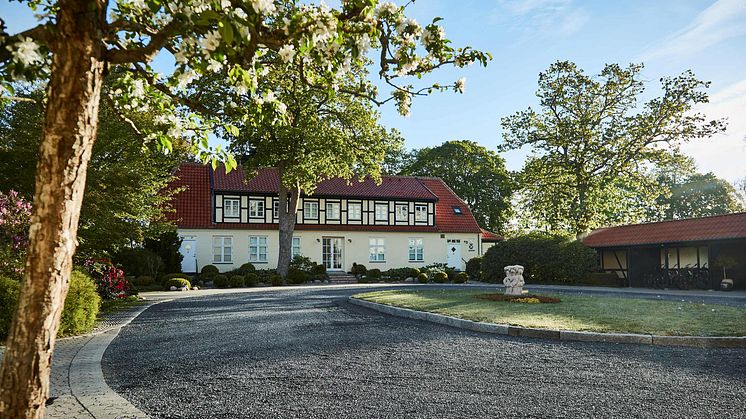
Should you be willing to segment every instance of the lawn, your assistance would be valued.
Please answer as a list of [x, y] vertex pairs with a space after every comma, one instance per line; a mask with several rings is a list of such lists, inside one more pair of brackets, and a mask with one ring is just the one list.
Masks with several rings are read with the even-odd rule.
[[357, 294], [356, 298], [378, 303], [443, 314], [470, 320], [537, 328], [602, 332], [621, 332], [663, 335], [724, 336], [746, 336], [746, 309], [721, 305], [688, 303], [684, 302], [603, 297], [545, 294], [562, 299], [558, 304], [532, 304], [490, 301], [478, 298], [485, 291], [423, 290], [419, 291], [382, 291]]

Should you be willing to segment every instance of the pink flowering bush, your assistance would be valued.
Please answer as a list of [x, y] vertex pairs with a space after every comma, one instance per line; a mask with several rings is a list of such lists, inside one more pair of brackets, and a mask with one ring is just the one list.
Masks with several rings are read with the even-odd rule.
[[12, 190], [7, 193], [0, 192], [0, 274], [15, 278], [21, 278], [23, 270], [23, 265], [28, 244], [28, 234], [31, 211], [31, 204], [25, 200], [15, 191]]
[[108, 259], [98, 258], [100, 259], [87, 259], [84, 263], [84, 267], [93, 279], [97, 286], [98, 293], [102, 298], [111, 300], [127, 297], [131, 291], [131, 285], [125, 278], [125, 274], [123, 270], [117, 267]]

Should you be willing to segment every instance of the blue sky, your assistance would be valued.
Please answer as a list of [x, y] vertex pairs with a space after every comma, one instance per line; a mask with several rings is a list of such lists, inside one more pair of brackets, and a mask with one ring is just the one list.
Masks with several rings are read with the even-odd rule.
[[[471, 139], [493, 150], [501, 140], [500, 118], [537, 104], [535, 94], [538, 73], [557, 60], [572, 60], [589, 73], [599, 72], [605, 63], [644, 62], [643, 77], [650, 81], [647, 96], [657, 95], [657, 81], [661, 76], [674, 75], [691, 68], [700, 79], [711, 81], [711, 103], [698, 109], [711, 118], [729, 118], [729, 128], [725, 134], [685, 146], [685, 152], [695, 157], [701, 171], [711, 171], [731, 181], [746, 176], [746, 20], [746, 0], [638, 0], [612, 1], [544, 0], [419, 0], [409, 7], [408, 14], [424, 25], [436, 16], [443, 17], [447, 35], [456, 45], [468, 45], [493, 53], [494, 59], [486, 69], [475, 66], [463, 69], [449, 69], [439, 72], [435, 79], [451, 82], [466, 76], [467, 85], [465, 94], [443, 93], [415, 99], [411, 117], [400, 117], [390, 103], [381, 109], [383, 124], [402, 131], [408, 148], [433, 146], [452, 139]], [[25, 6], [0, 0], [0, 12], [12, 33], [33, 26], [33, 17]], [[522, 166], [525, 152], [512, 152], [505, 155], [510, 169], [517, 170]]]

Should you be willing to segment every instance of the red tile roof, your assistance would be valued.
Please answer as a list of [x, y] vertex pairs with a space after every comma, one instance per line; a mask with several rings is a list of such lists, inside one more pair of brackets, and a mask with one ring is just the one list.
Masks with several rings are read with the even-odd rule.
[[[400, 199], [413, 199], [433, 201], [437, 199], [416, 177], [398, 176], [382, 176], [380, 185], [376, 184], [373, 179], [367, 177], [361, 182], [353, 180], [348, 184], [347, 180], [340, 178], [329, 179], [320, 182], [313, 195], [321, 197], [346, 197]], [[276, 194], [279, 188], [279, 177], [276, 169], [270, 168], [259, 169], [254, 177], [244, 182], [245, 173], [243, 169], [239, 168], [226, 174], [224, 168], [220, 167], [214, 173], [214, 190], [219, 191]]]
[[[322, 181], [314, 195], [321, 196], [397, 199], [436, 201], [436, 226], [388, 226], [324, 225], [296, 224], [298, 230], [315, 230], [319, 229], [379, 231], [431, 231], [455, 233], [481, 233], [482, 231], [467, 205], [440, 178], [422, 178], [406, 176], [384, 176], [382, 184], [377, 186], [371, 179], [349, 185], [342, 179], [333, 179]], [[171, 205], [176, 211], [168, 214], [169, 219], [176, 221], [180, 228], [229, 228], [252, 229], [276, 229], [278, 224], [238, 224], [224, 223], [216, 224], [212, 222], [212, 191], [224, 191], [267, 194], [276, 194], [279, 185], [276, 169], [260, 169], [256, 176], [247, 182], [243, 182], [244, 172], [241, 168], [226, 174], [222, 167], [211, 173], [210, 167], [196, 164], [184, 164], [176, 173], [177, 180], [170, 186], [187, 188], [175, 196]], [[454, 207], [461, 208], [461, 214], [454, 213]]]
[[504, 237], [492, 232], [482, 228], [481, 230], [482, 234], [482, 241], [485, 242], [498, 242], [504, 240]]
[[746, 212], [697, 218], [628, 225], [599, 229], [592, 232], [583, 240], [584, 244], [593, 247], [608, 247], [651, 244], [690, 242], [713, 240], [746, 238]]

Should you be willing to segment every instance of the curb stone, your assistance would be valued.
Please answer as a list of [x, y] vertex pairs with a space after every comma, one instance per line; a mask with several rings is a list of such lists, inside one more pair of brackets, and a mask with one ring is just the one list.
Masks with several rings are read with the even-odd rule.
[[746, 348], [746, 337], [665, 336], [645, 334], [619, 333], [605, 333], [532, 328], [472, 321], [439, 314], [420, 311], [372, 302], [356, 298], [352, 296], [347, 299], [351, 304], [399, 317], [425, 321], [480, 332], [504, 335], [566, 341], [598, 342], [651, 345], [658, 346], [679, 346], [709, 348]]

